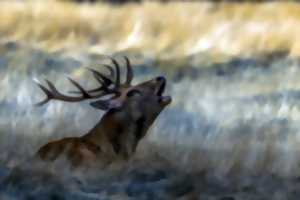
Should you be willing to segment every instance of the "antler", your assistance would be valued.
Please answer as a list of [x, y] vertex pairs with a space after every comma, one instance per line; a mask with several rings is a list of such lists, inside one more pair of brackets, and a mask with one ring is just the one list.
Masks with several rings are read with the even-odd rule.
[[129, 60], [125, 55], [124, 58], [126, 62], [127, 74], [126, 78], [126, 82], [124, 82], [128, 85], [131, 85], [131, 82], [133, 78], [133, 71]]
[[[126, 67], [127, 71], [125, 83], [121, 84], [120, 81], [120, 67], [118, 63], [114, 58], [110, 57], [111, 60], [114, 65], [115, 71], [114, 73], [114, 69], [109, 65], [107, 65], [103, 64], [103, 66], [107, 68], [110, 72], [110, 78], [106, 77], [102, 74], [94, 69], [88, 68], [93, 74], [95, 78], [101, 85], [103, 84], [102, 79], [104, 78], [106, 80], [103, 80], [105, 82], [109, 85], [113, 84], [113, 80], [112, 82], [111, 78], [115, 77], [115, 87], [118, 88], [121, 86], [130, 86], [133, 78], [133, 72], [132, 67], [128, 58], [129, 57], [124, 56], [124, 58], [126, 62]], [[99, 92], [103, 90], [102, 86], [91, 90], [89, 90], [86, 92], [92, 93]], [[116, 76], [115, 76], [115, 72], [116, 72]], [[77, 91], [74, 93], [78, 93]]]
[[87, 91], [78, 83], [72, 79], [68, 78], [71, 83], [78, 89], [81, 95], [82, 96], [68, 96], [58, 91], [54, 84], [49, 81], [50, 80], [45, 79], [46, 82], [48, 86], [48, 88], [36, 81], [36, 83], [46, 95], [46, 98], [42, 101], [36, 104], [38, 106], [44, 105], [45, 104], [51, 100], [59, 100], [69, 102], [76, 102], [84, 100], [89, 99], [99, 98], [109, 94], [115, 94], [115, 96], [118, 92], [117, 90], [108, 88], [107, 85], [104, 84], [101, 86], [104, 92], [96, 95], [91, 94]]
[[[133, 78], [133, 72], [132, 67], [128, 58], [129, 57], [124, 56], [123, 58], [125, 59], [127, 72], [126, 77], [125, 83], [122, 85], [130, 85]], [[120, 78], [120, 67], [118, 63], [114, 58], [110, 57], [111, 60], [114, 65], [116, 73], [115, 82], [115, 83], [117, 87], [121, 85]], [[103, 65], [110, 70], [111, 74], [111, 76], [114, 76], [114, 72], [111, 66], [107, 65]]]
[[[52, 82], [46, 79], [44, 80], [47, 84], [48, 88], [43, 85], [39, 82], [35, 81], [36, 83], [46, 95], [46, 98], [40, 102], [35, 105], [39, 106], [43, 105], [52, 100], [59, 100], [69, 102], [75, 102], [82, 101], [88, 99], [93, 99], [102, 97], [111, 94], [115, 94], [110, 98], [113, 98], [119, 95], [119, 91], [120, 87], [129, 86], [133, 78], [133, 72], [128, 58], [124, 56], [126, 63], [127, 72], [126, 79], [125, 83], [121, 85], [120, 80], [120, 66], [114, 58], [111, 58], [112, 62], [114, 65], [116, 73], [115, 80], [111, 80], [111, 77], [114, 77], [115, 73], [112, 67], [108, 65], [103, 65], [110, 71], [110, 78], [106, 76], [100, 72], [93, 69], [89, 68], [96, 80], [100, 83], [100, 87], [90, 90], [86, 90], [78, 83], [74, 79], [68, 78], [71, 83], [79, 90], [74, 93], [82, 94], [80, 96], [68, 96], [59, 92]], [[102, 92], [95, 95], [91, 94], [96, 92]], [[113, 85], [113, 87], [109, 86]]]

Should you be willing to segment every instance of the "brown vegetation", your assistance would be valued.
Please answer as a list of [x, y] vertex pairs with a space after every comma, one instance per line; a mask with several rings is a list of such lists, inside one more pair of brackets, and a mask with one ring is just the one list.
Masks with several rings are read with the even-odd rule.
[[264, 3], [214, 3], [204, 2], [182, 3], [178, 2], [174, 3], [144, 2], [140, 4], [125, 4], [121, 6], [100, 3], [94, 4], [77, 4], [65, 2], [47, 1], [28, 1], [24, 2], [0, 2], [0, 28], [1, 40], [15, 40], [37, 46], [52, 51], [64, 50], [75, 51], [94, 52], [108, 54], [113, 52], [126, 51], [138, 52], [143, 55], [164, 59], [185, 57], [196, 54], [212, 55], [214, 59], [241, 55], [245, 56], [254, 55], [264, 52], [283, 50], [294, 56], [300, 56], [300, 14], [300, 5], [292, 2]]

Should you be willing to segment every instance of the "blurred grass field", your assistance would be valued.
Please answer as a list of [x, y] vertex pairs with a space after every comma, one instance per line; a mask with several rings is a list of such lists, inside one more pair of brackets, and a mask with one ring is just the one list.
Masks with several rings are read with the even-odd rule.
[[[18, 200], [41, 199], [194, 199], [278, 199], [300, 200], [300, 59], [300, 4], [288, 1], [256, 3], [213, 3], [209, 1], [163, 3], [150, 0], [145, 0], [140, 3], [112, 4], [106, 3], [74, 3], [75, 0], [0, 0], [0, 199]], [[45, 178], [32, 176], [23, 165], [41, 146], [52, 140], [82, 135], [97, 123], [103, 112], [92, 108], [88, 102], [73, 104], [55, 101], [38, 108], [32, 105], [45, 97], [33, 80], [50, 79], [63, 94], [74, 89], [65, 76], [70, 76], [87, 88], [93, 88], [97, 86], [86, 66], [105, 71], [101, 64], [111, 62], [101, 54], [113, 55], [123, 67], [124, 61], [120, 54], [128, 56], [133, 64], [136, 83], [161, 75], [168, 79], [166, 94], [172, 95], [172, 104], [161, 114], [139, 146], [135, 156], [121, 173], [98, 169], [90, 183], [64, 177]], [[16, 182], [16, 187], [1, 185], [1, 181], [16, 166], [21, 164], [27, 175]], [[57, 181], [68, 187], [64, 189]]]
[[161, 60], [188, 58], [192, 56], [209, 56], [214, 62], [237, 56], [249, 57], [272, 52], [283, 51], [291, 57], [298, 57], [300, 53], [300, 5], [294, 2], [241, 3], [177, 2], [170, 3], [148, 2], [137, 4], [132, 3], [116, 5], [102, 3], [90, 4], [79, 4], [63, 1], [27, 1], [0, 1], [0, 41], [16, 41], [52, 52], [86, 52], [111, 54], [126, 51]]

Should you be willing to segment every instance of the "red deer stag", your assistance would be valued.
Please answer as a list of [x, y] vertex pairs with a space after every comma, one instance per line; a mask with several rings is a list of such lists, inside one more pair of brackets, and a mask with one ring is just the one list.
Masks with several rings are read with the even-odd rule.
[[166, 79], [160, 76], [148, 81], [140, 83], [136, 85], [130, 85], [133, 78], [133, 73], [129, 59], [125, 57], [127, 72], [125, 83], [120, 83], [120, 68], [118, 63], [115, 59], [111, 58], [113, 66], [105, 65], [110, 71], [110, 75], [107, 76], [100, 72], [93, 69], [89, 69], [92, 73], [94, 77], [100, 84], [98, 88], [87, 90], [83, 88], [80, 84], [69, 78], [70, 82], [78, 89], [76, 96], [69, 96], [61, 93], [57, 89], [50, 81], [46, 79], [47, 87], [38, 82], [37, 84], [45, 94], [47, 98], [36, 105], [40, 106], [45, 104], [51, 100], [57, 100], [69, 102], [97, 99], [89, 104], [95, 108], [106, 111], [100, 121], [86, 134], [80, 137], [70, 137], [50, 142], [40, 148], [35, 156], [44, 161], [55, 161], [62, 157], [68, 160], [72, 167], [87, 166], [92, 166], [96, 163], [100, 162], [102, 166], [111, 163], [116, 160], [128, 160], [134, 153], [139, 142], [145, 135], [151, 125], [160, 113], [171, 101], [171, 96], [162, 96], [166, 85]]

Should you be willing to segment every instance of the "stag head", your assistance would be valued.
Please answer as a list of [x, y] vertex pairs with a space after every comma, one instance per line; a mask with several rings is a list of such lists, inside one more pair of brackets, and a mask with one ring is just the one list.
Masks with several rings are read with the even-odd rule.
[[166, 80], [162, 75], [151, 80], [134, 85], [131, 84], [133, 77], [133, 71], [129, 59], [125, 57], [127, 72], [125, 82], [121, 84], [120, 73], [120, 67], [118, 63], [115, 59], [111, 58], [113, 66], [108, 65], [104, 65], [111, 73], [107, 75], [93, 69], [89, 69], [100, 85], [97, 88], [88, 90], [85, 89], [78, 83], [69, 77], [69, 80], [79, 91], [73, 91], [74, 95], [71, 96], [60, 93], [57, 89], [49, 80], [45, 80], [48, 86], [46, 87], [37, 81], [37, 84], [44, 92], [47, 97], [36, 105], [40, 106], [52, 100], [57, 100], [69, 102], [77, 102], [85, 100], [93, 100], [90, 104], [94, 108], [107, 111], [106, 113], [98, 125], [92, 130], [90, 132], [87, 137], [94, 135], [99, 135], [98, 127], [101, 127], [106, 130], [106, 134], [111, 142], [115, 152], [123, 154], [123, 157], [129, 157], [134, 152], [139, 141], [146, 133], [148, 129], [160, 113], [171, 101], [171, 96], [163, 96], [166, 84]]

